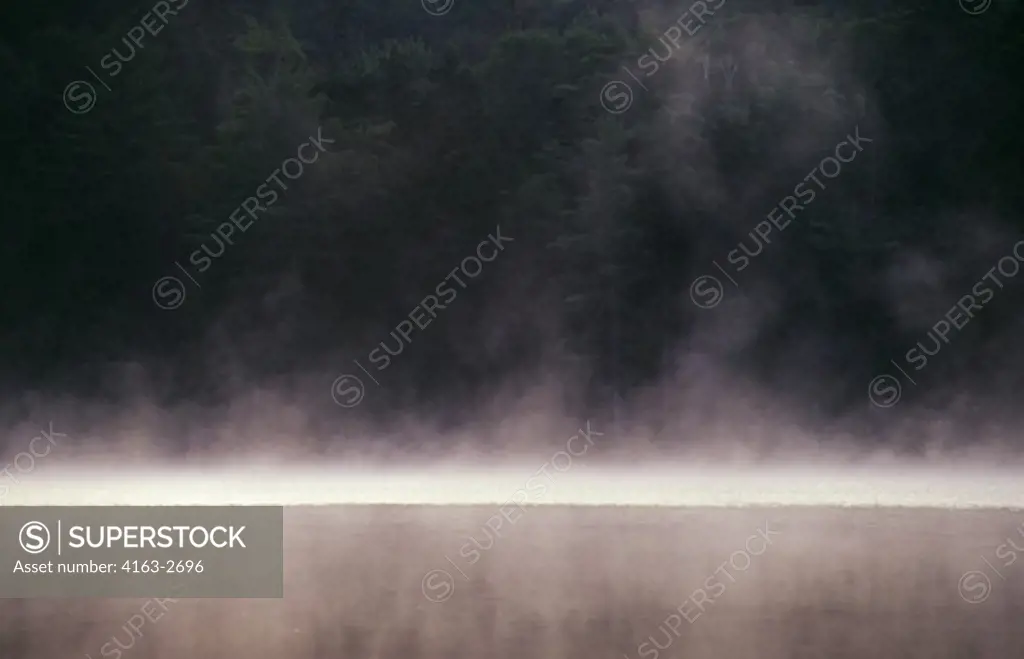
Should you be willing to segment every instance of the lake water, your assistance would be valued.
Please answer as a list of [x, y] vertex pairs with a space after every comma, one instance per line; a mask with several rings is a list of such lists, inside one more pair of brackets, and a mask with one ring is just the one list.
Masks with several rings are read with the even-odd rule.
[[801, 659], [1015, 659], [1024, 656], [1024, 560], [1016, 560], [1024, 544], [1024, 512], [895, 508], [753, 507], [526, 506], [499, 511], [498, 506], [341, 505], [286, 508], [284, 600], [0, 600], [0, 656], [4, 659], [136, 658], [143, 659], [442, 659], [494, 657], [513, 659]]

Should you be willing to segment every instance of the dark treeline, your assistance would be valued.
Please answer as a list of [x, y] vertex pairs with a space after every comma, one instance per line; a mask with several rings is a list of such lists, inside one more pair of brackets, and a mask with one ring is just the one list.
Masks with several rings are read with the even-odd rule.
[[[1018, 2], [998, 0], [974, 16], [953, 0], [900, 2], [705, 2], [716, 10], [665, 59], [666, 32], [693, 5], [591, 0], [454, 1], [452, 6], [415, 0], [286, 0], [221, 3], [169, 0], [161, 29], [133, 44], [130, 36], [153, 6], [134, 3], [31, 3], [11, 11], [0, 48], [4, 76], [5, 204], [2, 389], [10, 397], [30, 390], [112, 398], [143, 388], [156, 399], [218, 402], [246, 385], [299, 386], [297, 373], [310, 374], [330, 408], [330, 380], [367, 356], [428, 295], [497, 228], [512, 240], [426, 329], [417, 329], [382, 377], [381, 408], [470, 404], [510, 381], [528, 383], [542, 370], [579, 377], [594, 402], [614, 390], [624, 397], [674, 372], [699, 388], [705, 362], [807, 401], [808, 411], [826, 417], [865, 408], [867, 382], [921, 340], [1024, 235], [1022, 221], [1024, 10]], [[1011, 396], [1019, 383], [1022, 278], [999, 277], [1005, 286], [934, 356], [911, 401], [942, 407], [966, 388], [982, 396]], [[750, 263], [732, 286], [716, 269], [740, 243], [757, 251], [755, 226], [855, 129], [872, 141]], [[319, 128], [330, 143], [276, 201], [222, 247], [212, 235]], [[706, 310], [691, 301], [690, 284], [704, 274], [725, 282], [724, 303]], [[186, 301], [170, 311], [154, 303], [154, 283], [168, 275], [184, 281]], [[631, 107], [608, 112], [605, 84], [620, 78], [634, 89]], [[76, 79], [94, 85], [96, 105], [86, 112], [82, 86], [62, 95]], [[204, 245], [216, 255], [204, 270], [189, 257]], [[652, 72], [648, 48], [665, 60]]]

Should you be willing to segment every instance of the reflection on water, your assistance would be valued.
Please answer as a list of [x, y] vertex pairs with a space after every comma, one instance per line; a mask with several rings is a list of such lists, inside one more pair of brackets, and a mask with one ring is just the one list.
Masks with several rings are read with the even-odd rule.
[[307, 659], [319, 658], [442, 659], [491, 657], [581, 659], [678, 659], [730, 658], [1011, 659], [1024, 656], [1024, 563], [1010, 547], [1024, 547], [1023, 514], [1013, 512], [891, 509], [751, 508], [523, 507], [500, 510], [495, 506], [338, 506], [287, 509], [285, 598], [281, 600], [50, 600], [0, 601], [0, 658], [49, 659], [64, 657]]

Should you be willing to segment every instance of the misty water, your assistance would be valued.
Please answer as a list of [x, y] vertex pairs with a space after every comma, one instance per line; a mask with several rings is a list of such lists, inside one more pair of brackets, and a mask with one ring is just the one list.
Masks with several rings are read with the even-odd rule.
[[1013, 547], [1024, 547], [1024, 514], [1014, 511], [814, 507], [681, 508], [534, 506], [505, 510], [503, 524], [487, 526], [497, 506], [378, 506], [288, 507], [285, 518], [285, 598], [276, 600], [4, 600], [0, 605], [0, 658], [22, 659], [66, 657], [165, 659], [212, 657], [255, 659], [521, 657], [660, 659], [741, 658], [1009, 659], [1024, 656], [1024, 566]]

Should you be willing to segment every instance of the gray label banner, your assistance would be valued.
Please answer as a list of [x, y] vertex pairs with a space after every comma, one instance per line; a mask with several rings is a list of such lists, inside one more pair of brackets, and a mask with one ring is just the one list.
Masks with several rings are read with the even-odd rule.
[[283, 506], [48, 506], [0, 508], [0, 598], [86, 597], [111, 598], [170, 597], [183, 598], [283, 598]]

